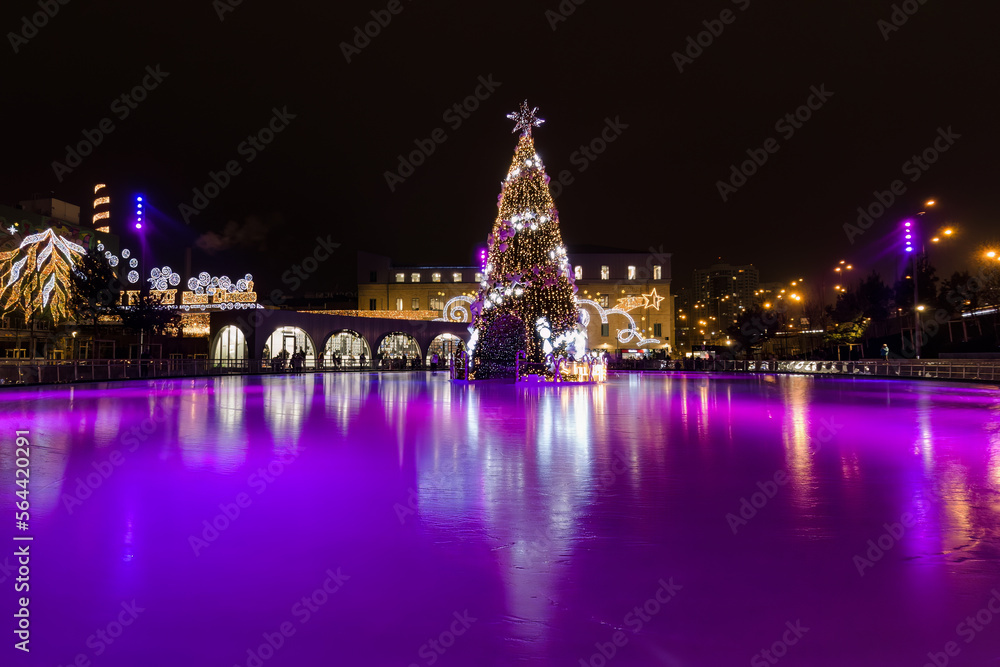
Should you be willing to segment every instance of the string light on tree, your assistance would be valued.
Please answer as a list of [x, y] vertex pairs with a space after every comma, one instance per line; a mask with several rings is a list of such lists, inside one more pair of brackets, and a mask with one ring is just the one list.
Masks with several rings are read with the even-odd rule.
[[477, 296], [470, 309], [473, 320], [468, 348], [473, 356], [473, 380], [513, 376], [518, 351], [524, 350], [528, 364], [545, 364], [547, 354], [583, 357], [586, 344], [574, 295], [577, 291], [558, 227], [559, 216], [548, 187], [549, 180], [541, 159], [535, 150], [531, 132], [545, 121], [524, 101], [519, 111], [508, 115], [515, 123], [514, 131], [521, 133], [511, 164], [498, 196], [498, 213], [488, 238], [484, 274]]

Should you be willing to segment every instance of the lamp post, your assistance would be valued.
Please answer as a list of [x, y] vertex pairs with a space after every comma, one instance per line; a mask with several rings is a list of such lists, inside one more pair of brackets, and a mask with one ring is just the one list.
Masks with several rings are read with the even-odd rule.
[[[905, 251], [912, 255], [912, 276], [914, 292], [914, 302], [913, 306], [914, 318], [914, 339], [915, 359], [921, 359], [921, 339], [919, 298], [918, 275], [918, 255], [914, 249], [914, 241], [912, 237], [918, 233], [916, 227], [910, 219], [904, 223]], [[936, 205], [936, 201], [932, 199], [925, 202], [925, 208], [930, 208]], [[926, 255], [925, 247], [921, 240], [921, 254]], [[925, 214], [926, 210], [917, 213], [917, 217]]]
[[[144, 274], [145, 266], [146, 245], [142, 231], [144, 227], [144, 197], [138, 194], [135, 198], [135, 229], [140, 232], [140, 246], [141, 246], [139, 271], [140, 275], [139, 299], [142, 299], [143, 282], [141, 278]], [[142, 357], [144, 341], [144, 328], [140, 323], [139, 357]]]

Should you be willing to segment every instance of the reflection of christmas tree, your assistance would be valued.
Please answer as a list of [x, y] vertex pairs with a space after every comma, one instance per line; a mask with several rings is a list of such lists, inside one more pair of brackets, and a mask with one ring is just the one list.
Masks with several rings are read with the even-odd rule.
[[69, 319], [72, 282], [71, 272], [75, 264], [87, 252], [84, 248], [55, 234], [51, 229], [25, 237], [17, 250], [0, 253], [0, 312], [5, 313], [21, 309], [27, 321], [39, 315], [50, 315], [56, 324]]
[[534, 148], [531, 129], [544, 123], [524, 102], [519, 112], [507, 116], [516, 122], [515, 131], [522, 130], [511, 166], [503, 183], [498, 203], [499, 211], [488, 241], [486, 274], [472, 309], [474, 317], [470, 347], [474, 355], [473, 378], [513, 377], [517, 351], [524, 350], [529, 363], [544, 363], [547, 354], [583, 353], [585, 344], [584, 334], [578, 326], [579, 314], [574, 298], [576, 290], [558, 226], [558, 214], [548, 188], [549, 179]]

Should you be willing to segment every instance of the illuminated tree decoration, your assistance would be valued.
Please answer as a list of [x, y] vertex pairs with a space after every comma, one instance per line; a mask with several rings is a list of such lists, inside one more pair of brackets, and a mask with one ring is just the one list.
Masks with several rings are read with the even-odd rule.
[[51, 315], [54, 323], [59, 323], [70, 319], [71, 315], [69, 307], [72, 287], [71, 273], [75, 264], [87, 252], [84, 248], [55, 234], [50, 228], [42, 232], [25, 237], [16, 250], [0, 254], [0, 312], [6, 314], [19, 309], [27, 319], [41, 315]]
[[473, 319], [469, 349], [474, 357], [472, 379], [514, 377], [516, 353], [523, 348], [529, 364], [544, 365], [548, 354], [582, 356], [585, 352], [586, 341], [574, 296], [576, 289], [558, 225], [558, 214], [548, 187], [549, 178], [534, 147], [531, 130], [544, 122], [524, 101], [519, 112], [509, 115], [521, 133], [514, 157], [498, 198], [498, 214], [489, 237], [486, 272], [475, 301], [470, 308]]

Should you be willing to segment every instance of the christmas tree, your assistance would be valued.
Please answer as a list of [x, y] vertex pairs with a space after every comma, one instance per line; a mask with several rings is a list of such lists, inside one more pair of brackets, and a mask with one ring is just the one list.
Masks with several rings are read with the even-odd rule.
[[586, 340], [575, 299], [576, 288], [559, 229], [559, 216], [548, 188], [549, 178], [534, 147], [531, 129], [544, 123], [524, 101], [519, 112], [507, 116], [516, 122], [514, 132], [521, 131], [514, 157], [498, 198], [498, 214], [489, 237], [486, 274], [471, 310], [474, 316], [469, 347], [473, 357], [471, 378], [484, 379], [514, 376], [518, 350], [525, 350], [527, 363], [535, 365], [535, 372], [544, 365], [551, 371], [547, 356], [579, 356], [585, 353]]

